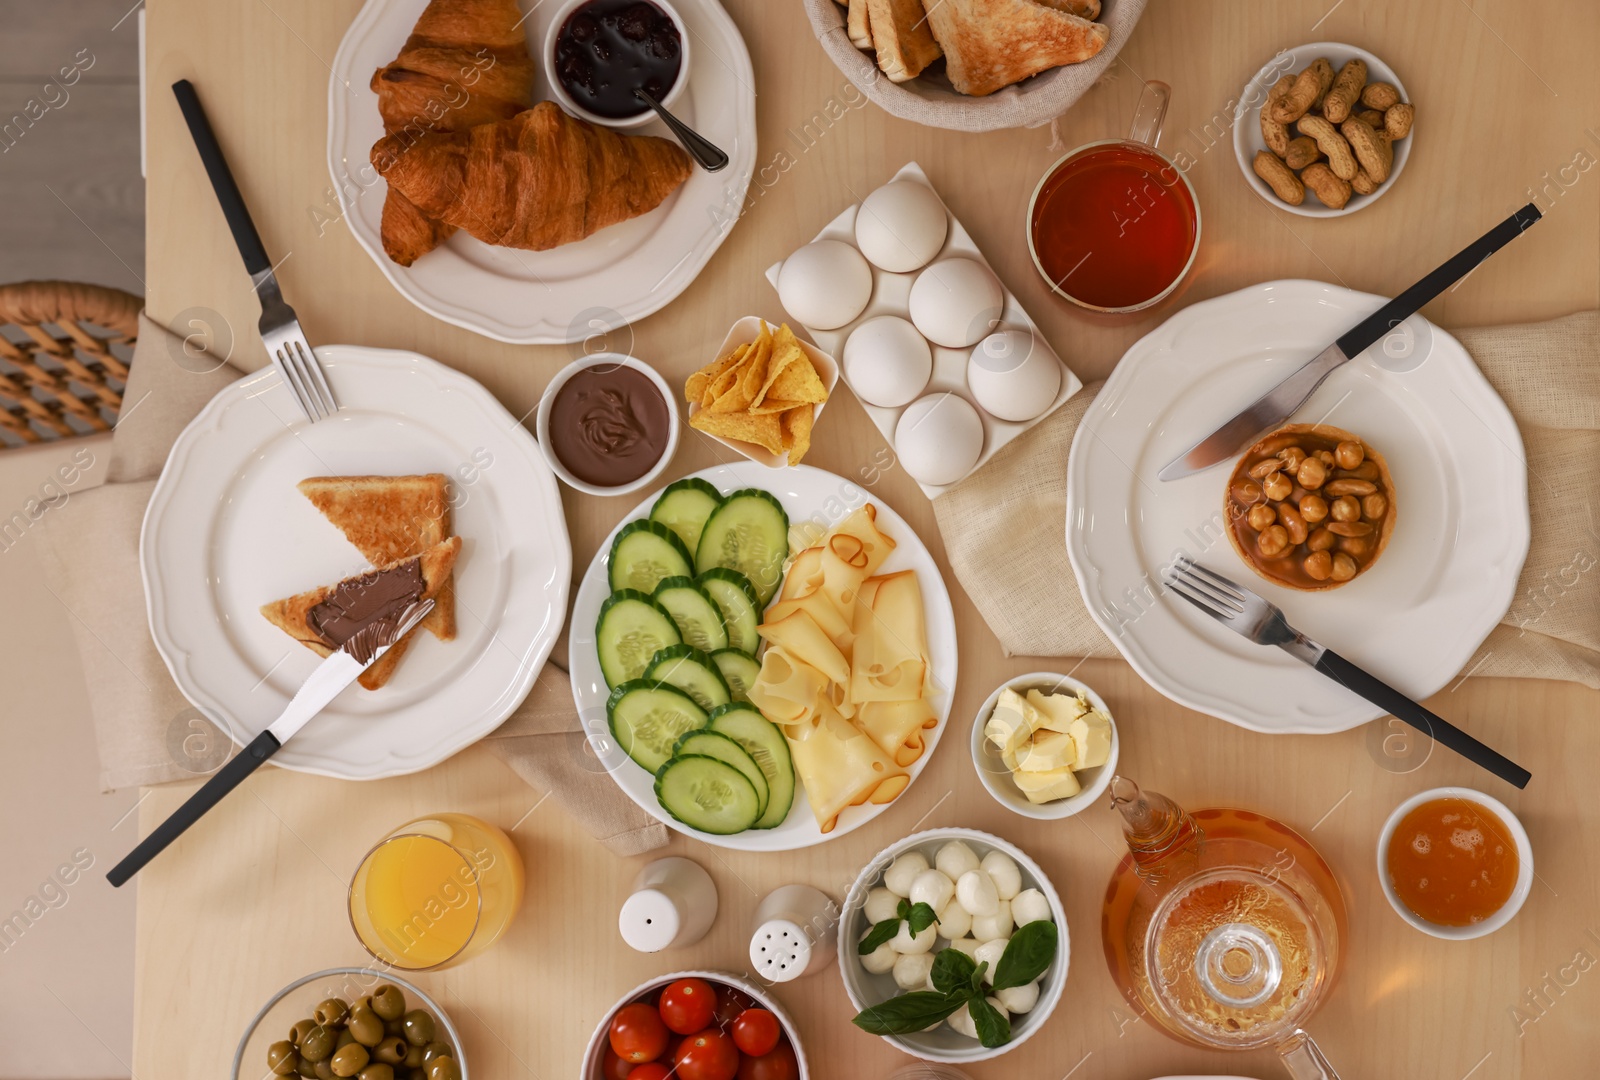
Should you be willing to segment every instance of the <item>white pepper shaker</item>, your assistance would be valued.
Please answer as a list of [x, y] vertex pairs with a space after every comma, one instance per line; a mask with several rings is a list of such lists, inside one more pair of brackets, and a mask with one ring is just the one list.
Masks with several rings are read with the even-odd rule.
[[765, 980], [776, 983], [785, 982], [820, 971], [832, 961], [835, 955], [840, 911], [837, 903], [818, 889], [805, 885], [790, 885], [779, 888], [767, 896], [758, 907], [755, 919], [756, 926], [750, 946], [750, 958], [756, 972]]
[[636, 951], [650, 953], [693, 945], [704, 937], [713, 923], [718, 909], [718, 898], [713, 879], [699, 864], [683, 857], [668, 857], [654, 861], [643, 868], [634, 880], [631, 894], [623, 904], [619, 916], [619, 930], [625, 942]]

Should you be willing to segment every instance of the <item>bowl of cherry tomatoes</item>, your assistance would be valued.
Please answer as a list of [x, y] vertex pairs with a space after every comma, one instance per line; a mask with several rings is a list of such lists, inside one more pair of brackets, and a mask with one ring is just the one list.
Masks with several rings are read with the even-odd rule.
[[588, 1046], [582, 1080], [810, 1080], [806, 1062], [790, 1016], [758, 986], [739, 977], [719, 972], [691, 971], [665, 975], [643, 984], [625, 995], [598, 1026]]

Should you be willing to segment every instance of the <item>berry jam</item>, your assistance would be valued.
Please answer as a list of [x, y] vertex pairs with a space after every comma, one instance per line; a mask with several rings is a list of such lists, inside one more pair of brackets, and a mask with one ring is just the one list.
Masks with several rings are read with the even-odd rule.
[[682, 45], [677, 25], [664, 11], [646, 0], [591, 0], [575, 9], [562, 26], [557, 40], [554, 75], [576, 103], [597, 116], [613, 119], [633, 118], [649, 109], [634, 93], [641, 88], [661, 102], [678, 79], [682, 60]]

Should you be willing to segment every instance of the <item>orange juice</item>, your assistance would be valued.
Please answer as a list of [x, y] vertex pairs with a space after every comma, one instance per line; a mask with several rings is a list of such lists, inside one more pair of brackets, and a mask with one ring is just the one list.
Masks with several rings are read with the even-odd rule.
[[507, 929], [522, 900], [524, 872], [521, 857], [505, 832], [469, 815], [444, 813], [412, 821], [395, 830], [368, 853], [350, 883], [349, 898], [351, 924], [364, 947], [378, 961], [403, 970], [422, 970], [460, 962], [487, 950]]

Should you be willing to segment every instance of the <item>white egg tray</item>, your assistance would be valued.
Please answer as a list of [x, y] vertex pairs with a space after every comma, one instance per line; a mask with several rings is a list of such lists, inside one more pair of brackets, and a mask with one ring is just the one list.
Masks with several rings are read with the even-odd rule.
[[[954, 393], [972, 404], [984, 425], [984, 447], [972, 470], [948, 486], [919, 484], [927, 496], [933, 499], [983, 466], [997, 451], [1060, 407], [1083, 387], [1080, 379], [1063, 363], [1015, 297], [1002, 283], [1004, 305], [1000, 322], [991, 332], [1019, 329], [1030, 333], [1035, 344], [1064, 368], [1060, 389], [1051, 404], [1036, 417], [1022, 423], [1001, 420], [983, 409], [969, 389], [966, 374], [972, 348], [949, 348], [929, 342], [933, 358], [932, 375], [918, 398], [943, 391]], [[908, 300], [912, 284], [922, 270], [893, 274], [870, 263], [874, 286], [869, 304], [854, 321], [833, 330], [820, 330], [805, 325], [805, 330], [821, 350], [842, 358], [844, 342], [858, 325], [875, 316], [896, 315], [909, 320]], [[946, 243], [930, 263], [953, 256], [972, 258], [994, 272], [969, 234], [940, 198], [949, 222]], [[855, 220], [859, 206], [855, 203], [826, 225], [812, 240], [836, 239], [855, 247]], [[885, 408], [869, 404], [857, 395], [864, 409], [893, 449], [896, 423], [907, 407]], [[913, 161], [897, 172], [889, 182], [907, 180], [925, 185], [938, 196], [921, 167]], [[782, 260], [766, 270], [767, 278], [776, 290]], [[847, 374], [841, 380], [849, 386]]]

